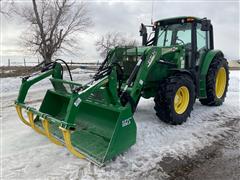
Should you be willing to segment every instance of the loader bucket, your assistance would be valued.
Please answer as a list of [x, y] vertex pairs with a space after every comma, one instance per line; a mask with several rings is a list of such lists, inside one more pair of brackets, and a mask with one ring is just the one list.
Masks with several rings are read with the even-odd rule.
[[[107, 161], [126, 150], [136, 142], [136, 125], [132, 116], [132, 112], [130, 106], [106, 106], [97, 102], [88, 100], [81, 102], [76, 109], [75, 119], [71, 120], [75, 123], [75, 130], [65, 128], [61, 126], [60, 122], [64, 123], [67, 114], [71, 107], [71, 95], [57, 92], [52, 90], [48, 90], [38, 111], [28, 108], [30, 116], [28, 116], [31, 127], [40, 133], [46, 136], [54, 143], [58, 145], [65, 145], [71, 153], [80, 158], [86, 158], [98, 165], [101, 166]], [[33, 117], [35, 113], [37, 117]]]
[[[54, 68], [32, 79], [23, 79], [18, 98], [15, 102], [18, 115], [22, 121], [33, 129], [38, 133], [47, 137], [53, 143], [61, 146], [65, 146], [71, 153], [80, 158], [86, 158], [97, 165], [102, 166], [105, 162], [110, 160], [121, 153], [125, 151], [136, 142], [136, 125], [133, 116], [132, 108], [129, 103], [123, 106], [117, 93], [116, 71], [112, 71], [110, 75], [94, 81], [91, 85], [82, 85], [72, 81], [68, 81], [61, 79], [61, 67], [60, 69], [57, 63]], [[39, 109], [31, 107], [24, 102], [29, 88], [34, 84], [51, 75], [54, 78], [49, 78], [54, 88], [47, 91]], [[27, 110], [28, 120], [21, 114], [23, 109]], [[76, 88], [81, 89], [76, 92]]]

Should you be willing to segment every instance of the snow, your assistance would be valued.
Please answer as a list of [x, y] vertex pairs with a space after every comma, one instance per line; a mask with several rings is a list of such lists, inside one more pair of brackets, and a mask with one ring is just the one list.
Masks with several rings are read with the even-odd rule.
[[[1, 84], [1, 91], [3, 94], [3, 96], [9, 93], [15, 92], [19, 90], [21, 83], [21, 81], [22, 77], [11, 77], [7, 78], [0, 78]], [[86, 82], [89, 80], [89, 76], [94, 74], [94, 71], [85, 69], [80, 69], [78, 68], [71, 71], [73, 78], [74, 81], [79, 82], [85, 83]], [[39, 89], [43, 87], [44, 87], [44, 89], [48, 87], [48, 88], [51, 87], [50, 81], [47, 79], [43, 79], [45, 80], [41, 81], [32, 87], [31, 89]], [[69, 79], [69, 76], [67, 72], [68, 71], [64, 71], [64, 79]]]
[[[193, 112], [187, 122], [180, 126], [174, 126], [166, 124], [158, 120], [153, 109], [154, 103], [152, 99], [141, 99], [134, 117], [137, 125], [137, 143], [124, 153], [109, 163], [104, 167], [100, 168], [85, 160], [79, 159], [68, 152], [66, 148], [57, 146], [49, 142], [48, 139], [36, 133], [30, 128], [21, 123], [16, 114], [13, 106], [13, 102], [17, 95], [17, 90], [19, 87], [19, 78], [6, 78], [2, 79], [3, 94], [2, 101], [2, 118], [1, 125], [3, 145], [2, 159], [3, 171], [2, 178], [5, 179], [99, 179], [160, 179], [168, 176], [163, 172], [159, 163], [164, 157], [169, 156], [179, 159], [186, 157], [191, 157], [196, 154], [198, 150], [210, 145], [215, 141], [221, 140], [232, 129], [227, 124], [240, 116], [239, 106], [240, 98], [240, 75], [239, 71], [231, 71], [229, 89], [225, 103], [221, 106], [217, 107], [210, 107], [202, 106], [197, 100], [195, 104]], [[33, 102], [45, 93], [42, 86], [49, 87], [44, 83], [34, 88], [33, 92], [29, 97]], [[86, 81], [91, 73], [81, 72], [76, 74], [74, 73], [76, 79]], [[80, 78], [80, 73], [83, 78]]]

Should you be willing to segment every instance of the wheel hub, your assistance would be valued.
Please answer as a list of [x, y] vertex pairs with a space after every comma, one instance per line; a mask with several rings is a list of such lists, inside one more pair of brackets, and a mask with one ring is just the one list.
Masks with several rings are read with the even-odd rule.
[[225, 68], [223, 67], [221, 67], [218, 71], [216, 78], [215, 87], [215, 93], [217, 97], [217, 98], [221, 98], [223, 95], [225, 90], [227, 77]]
[[181, 86], [177, 91], [174, 98], [174, 108], [176, 113], [179, 114], [183, 114], [186, 110], [188, 106], [190, 98], [189, 91], [187, 87], [185, 86]]

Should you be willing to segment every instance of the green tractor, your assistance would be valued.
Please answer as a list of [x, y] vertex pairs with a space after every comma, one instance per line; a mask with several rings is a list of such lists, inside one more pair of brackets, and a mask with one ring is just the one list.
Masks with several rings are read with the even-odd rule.
[[[152, 26], [141, 25], [140, 34], [142, 38], [142, 47], [116, 47], [110, 51], [91, 81], [85, 84], [80, 84], [71, 80], [63, 80], [63, 69], [59, 59], [43, 68], [38, 75], [34, 74], [23, 78], [18, 98], [15, 102], [17, 112], [22, 121], [39, 133], [47, 137], [55, 144], [65, 146], [73, 154], [80, 158], [85, 158], [100, 166], [125, 151], [136, 142], [136, 125], [133, 116], [141, 97], [146, 98], [154, 97], [156, 116], [162, 121], [175, 125], [182, 124], [189, 117], [197, 97], [203, 105], [218, 106], [222, 104], [226, 96], [229, 78], [229, 70], [227, 61], [220, 50], [214, 50], [213, 35], [213, 28], [209, 19], [192, 17], [178, 17], [156, 21]], [[24, 102], [29, 89], [33, 84], [49, 77], [53, 88], [47, 90], [39, 110]], [[27, 110], [28, 120], [22, 115], [22, 109]], [[147, 28], [151, 28], [151, 33], [148, 37]]]

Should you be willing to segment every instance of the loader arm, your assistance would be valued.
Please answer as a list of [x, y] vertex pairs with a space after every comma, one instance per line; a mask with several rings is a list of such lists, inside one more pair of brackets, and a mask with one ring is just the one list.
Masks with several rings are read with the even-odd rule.
[[153, 47], [153, 48], [145, 50], [144, 54], [143, 55], [134, 68], [133, 71], [128, 79], [120, 97], [123, 105], [127, 103], [128, 102], [131, 104], [133, 113], [135, 111], [137, 104], [141, 96], [141, 92], [148, 75], [151, 71], [151, 68], [160, 60], [161, 54], [161, 48], [155, 47]]

